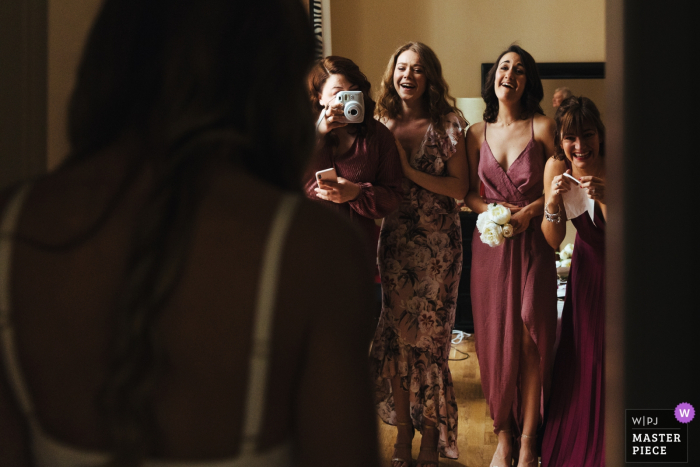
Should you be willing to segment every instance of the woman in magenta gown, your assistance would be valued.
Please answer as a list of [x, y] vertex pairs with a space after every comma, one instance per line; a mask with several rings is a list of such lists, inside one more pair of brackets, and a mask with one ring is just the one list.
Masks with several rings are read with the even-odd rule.
[[[605, 226], [606, 222], [604, 148], [605, 130], [595, 104], [586, 97], [570, 97], [562, 103], [556, 114], [556, 153], [547, 163], [545, 173], [546, 216], [541, 227], [550, 245], [558, 246], [564, 238], [567, 213], [563, 206], [562, 194], [570, 190], [586, 190], [587, 197], [595, 200], [594, 219], [586, 212], [570, 220], [577, 229], [563, 312], [560, 343], [555, 361], [551, 395], [542, 446], [542, 466], [547, 467], [565, 466], [590, 467], [601, 467], [605, 464], [604, 447], [604, 370], [605, 290]], [[561, 174], [566, 172], [579, 180], [579, 185]]]
[[[545, 161], [553, 152], [554, 121], [545, 117], [539, 104], [544, 95], [534, 59], [520, 47], [513, 45], [501, 55], [489, 72], [482, 93], [487, 105], [483, 122], [472, 125], [467, 134], [467, 150], [471, 172], [470, 189], [465, 202], [476, 213], [485, 212], [488, 203], [497, 203], [510, 208], [513, 214], [510, 222], [515, 230], [513, 237], [494, 247], [484, 244], [476, 231], [472, 243], [471, 291], [476, 345], [483, 389], [498, 438], [498, 445], [491, 462], [492, 467], [510, 466], [514, 457], [522, 467], [537, 466], [537, 433], [543, 418], [543, 407], [548, 395], [556, 330], [556, 275], [554, 249], [548, 245], [540, 228], [543, 209], [543, 175]], [[514, 440], [519, 453], [513, 451]]]

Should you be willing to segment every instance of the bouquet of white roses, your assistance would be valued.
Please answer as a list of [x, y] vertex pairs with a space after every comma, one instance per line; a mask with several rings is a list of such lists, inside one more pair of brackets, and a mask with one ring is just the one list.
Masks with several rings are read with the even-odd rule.
[[488, 210], [480, 214], [477, 219], [477, 228], [481, 234], [480, 239], [485, 243], [492, 247], [500, 245], [504, 240], [504, 238], [509, 238], [513, 236], [514, 228], [509, 222], [511, 218], [511, 213], [510, 209], [496, 203], [488, 204]]
[[570, 243], [563, 248], [561, 250], [559, 254], [560, 261], [556, 262], [556, 268], [563, 267], [570, 267], [571, 263], [571, 259], [573, 251], [574, 245]]

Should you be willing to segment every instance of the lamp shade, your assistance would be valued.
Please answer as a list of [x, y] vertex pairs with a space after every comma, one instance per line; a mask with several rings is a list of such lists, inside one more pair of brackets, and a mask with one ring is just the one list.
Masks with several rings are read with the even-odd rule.
[[483, 120], [483, 113], [486, 107], [485, 103], [481, 97], [476, 98], [456, 98], [456, 105], [462, 112], [470, 125], [479, 122]]

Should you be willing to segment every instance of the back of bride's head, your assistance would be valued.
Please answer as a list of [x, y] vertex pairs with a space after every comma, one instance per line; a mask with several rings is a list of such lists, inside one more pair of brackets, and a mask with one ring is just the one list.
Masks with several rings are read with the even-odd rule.
[[106, 0], [89, 36], [69, 110], [69, 136], [72, 148], [71, 160], [80, 160], [116, 142], [127, 133], [134, 133], [149, 149], [149, 153], [167, 157], [177, 147], [197, 139], [214, 139], [232, 152], [246, 169], [281, 187], [295, 185], [313, 136], [304, 83], [312, 58], [313, 39], [306, 16], [298, 0], [241, 1], [233, 0]]

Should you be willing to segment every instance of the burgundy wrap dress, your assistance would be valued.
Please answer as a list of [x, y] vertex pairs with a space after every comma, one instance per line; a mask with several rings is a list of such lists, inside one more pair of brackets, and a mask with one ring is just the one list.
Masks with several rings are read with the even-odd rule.
[[[527, 230], [495, 247], [491, 247], [481, 241], [479, 232], [475, 231], [472, 242], [471, 292], [477, 356], [479, 361], [483, 391], [488, 404], [496, 433], [510, 425], [516, 438], [521, 431], [522, 420], [519, 384], [520, 376], [519, 362], [524, 323], [540, 354], [541, 416], [548, 397], [557, 323], [555, 254], [541, 231], [542, 215], [533, 217]], [[486, 123], [477, 172], [484, 186], [484, 199], [487, 203], [504, 202], [523, 207], [538, 199], [543, 193], [544, 158], [535, 141], [533, 127], [531, 141], [506, 171], [496, 161], [486, 139]]]
[[586, 212], [571, 221], [577, 229], [562, 318], [560, 342], [554, 366], [551, 398], [549, 404], [542, 446], [542, 467], [550, 467], [573, 465], [580, 467], [601, 467], [605, 465], [604, 446], [604, 392], [605, 282], [605, 221], [598, 206], [595, 207], [595, 225]]

